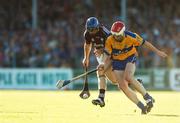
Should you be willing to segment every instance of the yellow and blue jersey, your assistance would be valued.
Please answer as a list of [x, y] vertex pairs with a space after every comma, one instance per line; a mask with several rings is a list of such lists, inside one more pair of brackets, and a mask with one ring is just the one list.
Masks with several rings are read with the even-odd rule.
[[125, 31], [125, 35], [123, 40], [120, 42], [115, 40], [112, 35], [107, 38], [105, 46], [105, 52], [106, 52], [111, 55], [113, 60], [125, 60], [129, 57], [136, 54], [137, 50], [136, 52], [136, 47], [142, 45], [145, 41], [142, 37], [135, 33], [129, 31]]

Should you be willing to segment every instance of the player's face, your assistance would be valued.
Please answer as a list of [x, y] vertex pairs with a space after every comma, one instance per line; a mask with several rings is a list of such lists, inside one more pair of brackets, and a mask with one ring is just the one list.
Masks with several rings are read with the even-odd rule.
[[91, 28], [87, 30], [89, 31], [88, 32], [92, 34], [96, 34], [99, 30], [99, 28]]
[[113, 35], [114, 39], [120, 42], [122, 42], [124, 38], [124, 36], [122, 35]]

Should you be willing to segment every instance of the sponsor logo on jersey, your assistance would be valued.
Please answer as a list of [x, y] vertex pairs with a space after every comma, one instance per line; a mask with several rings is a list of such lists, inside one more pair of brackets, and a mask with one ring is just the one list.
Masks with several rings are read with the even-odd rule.
[[102, 41], [104, 41], [104, 38], [99, 39]]

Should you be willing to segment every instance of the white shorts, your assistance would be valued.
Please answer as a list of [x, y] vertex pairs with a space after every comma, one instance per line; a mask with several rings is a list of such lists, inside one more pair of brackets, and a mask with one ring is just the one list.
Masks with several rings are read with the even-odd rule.
[[106, 53], [102, 53], [99, 57], [96, 57], [97, 60], [99, 64], [100, 64], [104, 63], [105, 57], [104, 58], [105, 54]]

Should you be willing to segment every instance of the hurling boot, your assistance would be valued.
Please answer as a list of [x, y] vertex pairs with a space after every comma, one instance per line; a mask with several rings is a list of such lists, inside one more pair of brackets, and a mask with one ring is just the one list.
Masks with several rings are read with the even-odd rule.
[[104, 107], [105, 105], [104, 99], [103, 101], [101, 98], [97, 98], [97, 99], [92, 100], [92, 104], [97, 105], [101, 106], [99, 107]]

